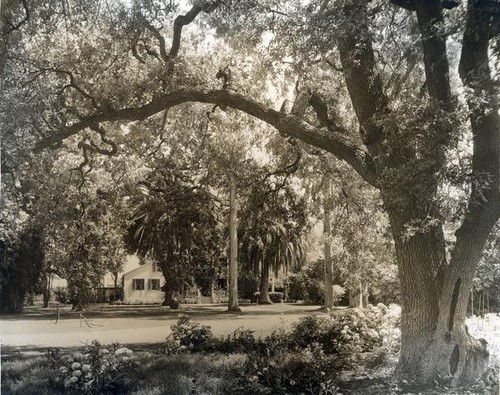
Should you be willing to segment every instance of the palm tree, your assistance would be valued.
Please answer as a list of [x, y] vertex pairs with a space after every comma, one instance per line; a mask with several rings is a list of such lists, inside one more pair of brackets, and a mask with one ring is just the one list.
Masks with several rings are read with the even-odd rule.
[[260, 273], [260, 288], [259, 304], [270, 304], [269, 289], [270, 276], [271, 270], [277, 278], [281, 270], [296, 269], [302, 265], [305, 259], [302, 238], [302, 233], [306, 225], [305, 206], [296, 195], [288, 189], [267, 197], [266, 201], [257, 206], [250, 203], [241, 223], [243, 261], [247, 270], [253, 270]]

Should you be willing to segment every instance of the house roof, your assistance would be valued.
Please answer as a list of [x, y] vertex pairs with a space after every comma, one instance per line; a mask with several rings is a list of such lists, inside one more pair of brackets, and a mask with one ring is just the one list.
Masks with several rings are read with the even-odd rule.
[[151, 272], [153, 268], [153, 262], [148, 262], [144, 264], [123, 274], [123, 276], [128, 276], [137, 272], [139, 272], [144, 271], [144, 270], [147, 266], [151, 266]]

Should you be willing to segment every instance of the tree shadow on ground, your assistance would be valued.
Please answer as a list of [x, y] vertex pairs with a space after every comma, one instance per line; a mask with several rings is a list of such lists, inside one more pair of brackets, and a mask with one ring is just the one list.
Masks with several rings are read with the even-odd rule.
[[135, 317], [156, 319], [161, 318], [168, 320], [176, 318], [181, 314], [185, 314], [192, 318], [201, 319], [209, 318], [213, 319], [217, 317], [226, 318], [229, 316], [265, 316], [307, 314], [320, 314], [325, 312], [316, 306], [308, 306], [282, 303], [282, 304], [267, 305], [241, 304], [242, 312], [238, 313], [228, 312], [226, 304], [196, 305], [194, 304], [184, 305], [179, 309], [171, 309], [167, 306], [119, 305], [93, 305], [82, 311], [72, 311], [71, 306], [67, 305], [59, 307], [59, 313], [57, 307], [42, 308], [40, 307], [27, 307], [23, 313], [0, 316], [0, 321], [37, 320], [78, 319], [83, 314], [85, 318], [98, 318], [102, 319], [109, 318], [131, 318]]

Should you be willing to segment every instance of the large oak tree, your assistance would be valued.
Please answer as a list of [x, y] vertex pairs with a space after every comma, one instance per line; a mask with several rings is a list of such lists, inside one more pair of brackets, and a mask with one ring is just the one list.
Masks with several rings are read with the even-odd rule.
[[[22, 74], [22, 67], [29, 68], [30, 76], [21, 78], [27, 83], [37, 78], [52, 78], [56, 100], [45, 100], [45, 104], [64, 111], [33, 126], [43, 130], [44, 137], [36, 144], [35, 151], [54, 146], [88, 128], [104, 133], [107, 124], [115, 122], [140, 122], [174, 106], [189, 102], [199, 102], [242, 111], [268, 123], [281, 133], [326, 151], [346, 162], [368, 183], [379, 190], [390, 220], [398, 262], [402, 296], [402, 341], [398, 374], [430, 382], [442, 378], [455, 385], [477, 377], [487, 366], [487, 351], [483, 343], [470, 337], [465, 326], [467, 302], [472, 280], [488, 235], [500, 215], [500, 124], [497, 93], [490, 67], [496, 57], [491, 43], [498, 33], [499, 19], [498, 4], [493, 1], [469, 0], [467, 4], [437, 0], [393, 0], [394, 5], [368, 0], [309, 1], [199, 1], [174, 20], [172, 32], [163, 28], [162, 15], [171, 15], [173, 2], [134, 2], [129, 15], [125, 6], [95, 11], [106, 15], [97, 23], [91, 23], [92, 18], [74, 18], [71, 27], [52, 22], [50, 35], [34, 40], [20, 51], [5, 38], [1, 46], [11, 52], [10, 63], [3, 69]], [[274, 32], [276, 41], [281, 39], [297, 69], [307, 75], [308, 85], [303, 84], [290, 110], [284, 106], [278, 111], [264, 95], [250, 97], [244, 85], [237, 90], [231, 85], [229, 69], [211, 63], [205, 54], [180, 57], [183, 28], [204, 13], [211, 14], [219, 35], [227, 35], [222, 18], [233, 21], [233, 29], [244, 27], [250, 31], [255, 21], [266, 21], [260, 33], [277, 26], [288, 30], [286, 36]], [[440, 207], [442, 186], [456, 146], [468, 138], [472, 144], [471, 165], [466, 179], [468, 190], [464, 210], [450, 246], [446, 244], [443, 228], [446, 218]], [[22, 1], [18, 11], [3, 13], [6, 34], [20, 31], [49, 30], [36, 24], [44, 15]], [[37, 62], [27, 59], [34, 45], [57, 45], [51, 37], [60, 29], [69, 31], [71, 37], [66, 42], [67, 51]], [[344, 122], [332, 104], [343, 95], [350, 98], [354, 122]], [[221, 67], [217, 75], [223, 88], [217, 90], [209, 73]], [[39, 5], [43, 12], [57, 10], [58, 4], [46, 3]], [[73, 12], [88, 13], [95, 3], [90, 2], [83, 8], [74, 7]], [[319, 63], [325, 66], [316, 74], [303, 69]], [[95, 37], [93, 42], [76, 43], [75, 36]], [[265, 90], [267, 79], [250, 83]], [[54, 13], [72, 21], [69, 11]], [[269, 76], [281, 72], [269, 63]], [[261, 42], [258, 28], [250, 38]], [[452, 80], [457, 70], [457, 63], [461, 82]], [[12, 86], [12, 81], [4, 75], [4, 86]], [[134, 85], [131, 78], [137, 74], [141, 82]], [[388, 47], [393, 57], [381, 56]], [[165, 34], [170, 34], [171, 44], [169, 49]], [[87, 60], [83, 67], [77, 62], [81, 58]], [[201, 35], [209, 30], [199, 25]], [[453, 62], [460, 50], [459, 61]], [[88, 55], [88, 47], [96, 52]], [[193, 72], [195, 62], [200, 68]]]

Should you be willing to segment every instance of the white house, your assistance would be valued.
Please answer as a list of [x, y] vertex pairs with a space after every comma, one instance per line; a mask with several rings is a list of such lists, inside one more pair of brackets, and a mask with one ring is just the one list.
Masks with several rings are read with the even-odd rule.
[[133, 304], [150, 303], [162, 303], [164, 299], [164, 293], [160, 288], [165, 284], [165, 280], [159, 266], [152, 262], [148, 262], [128, 272], [123, 275], [123, 296], [124, 302]]

